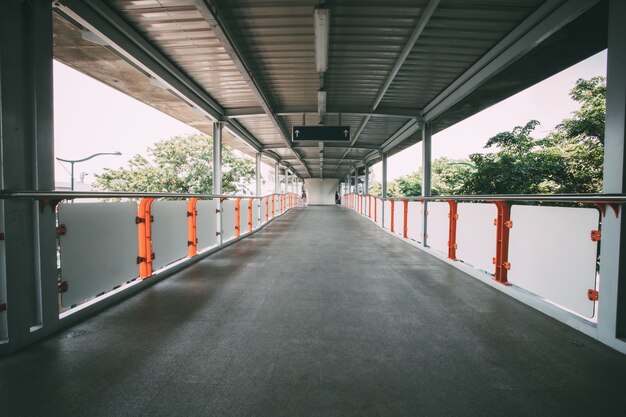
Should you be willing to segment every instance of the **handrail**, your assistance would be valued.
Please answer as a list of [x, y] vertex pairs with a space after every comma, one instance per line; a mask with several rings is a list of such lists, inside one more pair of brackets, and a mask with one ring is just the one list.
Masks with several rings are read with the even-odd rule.
[[0, 199], [4, 199], [8, 200], [13, 199], [53, 199], [58, 200], [80, 198], [182, 198], [193, 198], [214, 199], [223, 198], [227, 199], [246, 198], [262, 198], [283, 194], [275, 193], [261, 196], [247, 195], [219, 195], [192, 193], [162, 193], [140, 192], [111, 192], [89, 191], [76, 191], [72, 192], [60, 191], [19, 191], [5, 190], [0, 192]]
[[[616, 194], [505, 194], [483, 195], [441, 195], [425, 197], [399, 197], [387, 198], [384, 200], [389, 200], [400, 201], [404, 200], [411, 201], [441, 201], [445, 200], [470, 201], [486, 201], [490, 202], [497, 201], [534, 201], [557, 202], [602, 203], [626, 203], [626, 194]], [[382, 200], [382, 197], [375, 196], [371, 196]]]

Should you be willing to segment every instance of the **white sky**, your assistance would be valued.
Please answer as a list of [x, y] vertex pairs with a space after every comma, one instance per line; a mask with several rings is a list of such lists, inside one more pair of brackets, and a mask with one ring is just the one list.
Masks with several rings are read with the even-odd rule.
[[[197, 131], [173, 118], [68, 67], [54, 61], [54, 112], [55, 156], [67, 159], [79, 159], [97, 152], [122, 152], [123, 156], [101, 156], [76, 165], [75, 172], [77, 182], [81, 172], [87, 172], [86, 182], [93, 182], [93, 174], [100, 172], [104, 167], [115, 168], [122, 166], [136, 153], [145, 153], [147, 147], [157, 141]], [[483, 146], [490, 137], [533, 119], [539, 120], [538, 134], [542, 136], [578, 107], [569, 97], [568, 93], [577, 79], [606, 74], [606, 52], [602, 52], [433, 136], [433, 158], [444, 156], [455, 159], [467, 157], [470, 153], [485, 152]], [[421, 144], [417, 144], [388, 159], [388, 181], [417, 170], [421, 164]], [[56, 181], [69, 183], [69, 176], [57, 160], [55, 168]], [[381, 163], [374, 166], [374, 178], [381, 179]]]

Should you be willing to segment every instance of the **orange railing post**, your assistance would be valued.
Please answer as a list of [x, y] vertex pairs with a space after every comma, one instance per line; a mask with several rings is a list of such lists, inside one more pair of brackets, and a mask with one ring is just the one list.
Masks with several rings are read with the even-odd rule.
[[269, 218], [269, 197], [265, 197], [265, 203], [266, 207], [265, 216], [265, 221], [268, 222]]
[[498, 282], [502, 284], [508, 285], [508, 281], [507, 276], [510, 265], [508, 261], [509, 235], [509, 232], [512, 225], [510, 218], [510, 207], [506, 201], [497, 200], [492, 202], [496, 205], [498, 211], [497, 216], [494, 222], [496, 229], [496, 255], [493, 259], [493, 263], [495, 264], [495, 270], [494, 279]]
[[277, 195], [273, 194], [272, 195], [272, 208], [271, 206], [272, 210], [272, 218], [276, 217], [275, 216], [275, 196]]
[[250, 232], [252, 231], [253, 219], [253, 200], [252, 198], [248, 200], [248, 231]]
[[241, 224], [240, 226], [241, 221], [240, 216], [241, 202], [241, 198], [237, 198], [235, 201], [235, 237], [239, 237], [241, 233]]
[[408, 236], [408, 202], [409, 204], [408, 200], [404, 200], [404, 218], [403, 237], [406, 239]]
[[139, 266], [140, 275], [141, 279], [146, 279], [152, 275], [152, 261], [154, 258], [154, 254], [152, 253], [151, 236], [151, 224], [152, 220], [151, 211], [151, 205], [155, 198], [143, 198], [138, 205], [138, 214], [136, 218], [136, 223], [138, 226], [138, 253], [137, 262]]
[[449, 228], [448, 251], [448, 259], [456, 260], [456, 250], [458, 246], [456, 242], [457, 223], [458, 217], [457, 206], [457, 202], [454, 200], [447, 200], [450, 207], [450, 210], [448, 215], [449, 219]]
[[197, 212], [196, 207], [198, 199], [195, 197], [188, 200], [187, 210], [188, 226], [188, 255], [190, 258], [197, 255]]
[[374, 201], [374, 221], [376, 224], [377, 220], [377, 198], [375, 198]]

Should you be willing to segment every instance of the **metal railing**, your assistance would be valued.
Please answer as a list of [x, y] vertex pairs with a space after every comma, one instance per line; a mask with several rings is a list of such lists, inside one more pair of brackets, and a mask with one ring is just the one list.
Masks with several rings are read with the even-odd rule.
[[[593, 318], [599, 293], [598, 284], [599, 280], [598, 265], [602, 223], [609, 207], [616, 218], [621, 215], [621, 208], [626, 199], [624, 194], [497, 195], [441, 196], [394, 198], [384, 199], [370, 195], [347, 194], [342, 197], [342, 205], [357, 211], [390, 232], [405, 240], [412, 241], [429, 250], [433, 250], [455, 264], [459, 262], [474, 267], [491, 275], [499, 283], [521, 287], [569, 311], [589, 319]], [[561, 203], [577, 203], [572, 207], [566, 207]], [[579, 286], [574, 294], [570, 290], [571, 286]]]

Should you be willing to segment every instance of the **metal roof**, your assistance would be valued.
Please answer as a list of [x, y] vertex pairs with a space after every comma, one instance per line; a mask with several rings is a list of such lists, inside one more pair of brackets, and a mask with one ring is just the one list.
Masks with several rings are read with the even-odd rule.
[[[330, 0], [321, 2], [310, 0], [61, 0], [55, 25], [55, 57], [210, 134], [211, 119], [225, 122], [233, 135], [224, 139], [247, 153], [263, 152], [265, 157], [282, 161], [301, 177], [343, 177], [364, 161], [377, 162], [381, 151], [393, 154], [420, 140], [423, 123], [431, 123], [435, 133], [511, 95], [606, 47], [606, 1], [589, 0]], [[352, 133], [350, 144], [290, 142], [291, 126], [319, 124], [318, 92], [322, 87], [327, 95], [325, 125], [350, 125]], [[323, 76], [316, 71], [313, 8], [326, 7], [330, 14], [328, 68]], [[104, 40], [101, 47], [80, 39], [79, 30], [88, 30]], [[161, 82], [173, 95], [157, 89]], [[141, 77], [130, 71], [140, 69]]]

